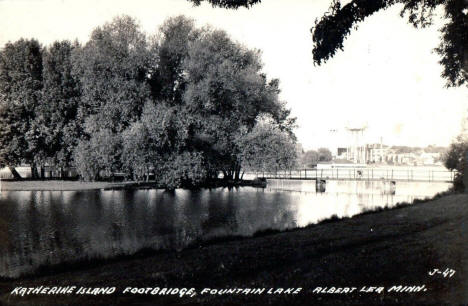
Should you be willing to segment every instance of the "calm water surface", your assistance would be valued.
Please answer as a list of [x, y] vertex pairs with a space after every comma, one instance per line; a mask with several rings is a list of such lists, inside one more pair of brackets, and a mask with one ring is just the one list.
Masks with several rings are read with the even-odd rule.
[[157, 190], [110, 191], [3, 191], [0, 195], [0, 276], [13, 277], [32, 272], [38, 267], [91, 258], [108, 258], [124, 254], [132, 254], [143, 248], [162, 249], [181, 249], [196, 240], [231, 235], [251, 235], [257, 231], [271, 228], [284, 229], [304, 226], [336, 215], [342, 217], [355, 215], [367, 209], [383, 206], [392, 206], [399, 202], [432, 196], [438, 192], [447, 190], [451, 185], [444, 183], [413, 183], [397, 182], [395, 191], [391, 192], [388, 185], [381, 182], [348, 181], [328, 181], [325, 192], [316, 192], [314, 181], [289, 181], [271, 180], [266, 190], [246, 187], [231, 190], [224, 188], [197, 191], [177, 190], [173, 193]]

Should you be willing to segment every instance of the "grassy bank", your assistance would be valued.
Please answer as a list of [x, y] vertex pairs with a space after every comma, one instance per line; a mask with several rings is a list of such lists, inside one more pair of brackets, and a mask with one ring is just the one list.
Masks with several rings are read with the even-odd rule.
[[[335, 222], [328, 222], [306, 228], [280, 233], [260, 233], [254, 238], [215, 241], [178, 252], [165, 252], [121, 259], [70, 271], [58, 271], [54, 274], [0, 282], [0, 303], [11, 305], [55, 305], [60, 304], [83, 305], [137, 305], [155, 304], [162, 305], [185, 304], [222, 305], [295, 304], [299, 305], [384, 304], [460, 304], [468, 302], [468, 239], [466, 235], [468, 228], [468, 194], [455, 194], [417, 205], [360, 216]], [[61, 295], [52, 297], [41, 295], [22, 297], [13, 296], [8, 293], [16, 286], [60, 286], [71, 285], [87, 287], [116, 287], [116, 293], [109, 296]], [[201, 295], [202, 288], [279, 288], [302, 287], [300, 295]], [[137, 295], [121, 294], [126, 286], [145, 287], [195, 287], [198, 293], [195, 297]], [[341, 287], [383, 286], [385, 290], [380, 293], [355, 292], [348, 294], [313, 293], [316, 287]], [[393, 285], [425, 285], [423, 292], [387, 292]], [[436, 268], [443, 270], [449, 268], [457, 272], [451, 278], [429, 273]]]

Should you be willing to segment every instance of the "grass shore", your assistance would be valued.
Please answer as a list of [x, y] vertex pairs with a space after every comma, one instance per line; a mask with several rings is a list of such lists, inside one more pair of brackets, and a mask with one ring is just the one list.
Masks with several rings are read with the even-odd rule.
[[[468, 194], [454, 194], [421, 204], [324, 223], [282, 233], [263, 234], [256, 237], [226, 241], [221, 240], [177, 252], [165, 252], [122, 259], [56, 272], [52, 274], [9, 281], [0, 281], [0, 304], [12, 305], [233, 305], [287, 304], [292, 305], [357, 305], [391, 304], [412, 305], [416, 304], [455, 305], [468, 303]], [[15, 296], [9, 294], [14, 287], [53, 286], [68, 286], [84, 287], [117, 287], [113, 295], [61, 295], [53, 296], [43, 295]], [[277, 294], [245, 295], [241, 294], [219, 295], [201, 294], [202, 288], [295, 288], [302, 287], [301, 293], [293, 295]], [[128, 287], [195, 288], [198, 294], [190, 298], [172, 295], [135, 295], [122, 293]], [[317, 287], [356, 287], [355, 292], [346, 294], [317, 293]], [[388, 292], [390, 287], [399, 286], [424, 286], [422, 292]], [[429, 275], [434, 269], [456, 271], [451, 278], [438, 273]], [[385, 287], [381, 293], [361, 292], [362, 287]]]

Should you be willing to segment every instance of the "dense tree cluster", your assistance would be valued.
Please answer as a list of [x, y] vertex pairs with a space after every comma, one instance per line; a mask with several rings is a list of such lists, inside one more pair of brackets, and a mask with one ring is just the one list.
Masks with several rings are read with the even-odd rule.
[[[39, 149], [41, 141], [36, 121], [39, 117], [37, 113], [43, 87], [43, 73], [42, 48], [38, 41], [22, 39], [13, 44], [8, 43], [2, 51], [0, 59], [0, 121], [1, 125], [0, 132], [0, 159], [3, 164], [12, 165], [25, 162], [35, 166], [36, 158], [36, 154]], [[43, 153], [38, 151], [38, 155]]]
[[195, 28], [193, 21], [182, 16], [168, 19], [151, 38], [141, 31], [136, 21], [128, 16], [123, 16], [95, 29], [85, 45], [60, 40], [45, 48], [36, 40], [21, 40], [6, 44], [0, 53], [0, 165], [12, 166], [27, 163], [35, 170], [49, 164], [62, 168], [75, 166], [82, 179], [94, 180], [123, 173], [136, 180], [148, 179], [150, 173], [154, 173], [156, 180], [171, 189], [183, 185], [196, 185], [221, 173], [228, 179], [241, 179], [241, 169], [262, 170], [266, 167], [282, 169], [293, 166], [295, 155], [294, 121], [284, 103], [278, 100], [279, 83], [277, 79], [269, 80], [263, 73], [259, 50], [251, 50], [231, 40], [225, 32], [207, 27]]

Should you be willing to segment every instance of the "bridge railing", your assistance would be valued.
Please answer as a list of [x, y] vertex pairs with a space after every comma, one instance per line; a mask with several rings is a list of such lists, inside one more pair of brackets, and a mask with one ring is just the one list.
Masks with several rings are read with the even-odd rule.
[[421, 169], [402, 169], [380, 168], [331, 168], [329, 169], [301, 169], [281, 171], [271, 172], [256, 172], [255, 175], [259, 177], [285, 179], [324, 179], [347, 180], [387, 180], [410, 181], [444, 182], [453, 182], [456, 172], [447, 170]]

